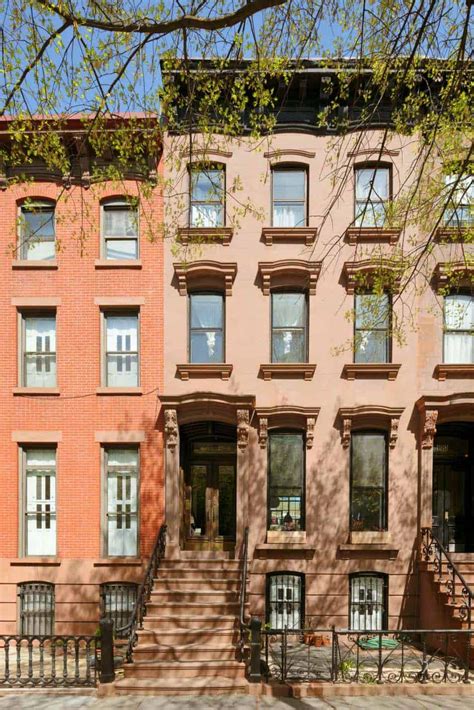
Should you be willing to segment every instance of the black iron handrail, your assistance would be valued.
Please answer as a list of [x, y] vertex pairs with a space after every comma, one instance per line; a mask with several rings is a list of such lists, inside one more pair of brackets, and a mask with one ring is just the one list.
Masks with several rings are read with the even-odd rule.
[[248, 626], [245, 622], [245, 608], [246, 600], [247, 578], [248, 554], [248, 545], [249, 529], [247, 526], [244, 531], [243, 550], [243, 559], [241, 573], [240, 598], [240, 620], [241, 638], [245, 629], [248, 629]]
[[125, 656], [127, 662], [131, 662], [133, 657], [133, 650], [137, 640], [137, 629], [143, 629], [143, 620], [146, 613], [146, 606], [149, 601], [155, 578], [166, 549], [166, 541], [167, 525], [163, 524], [160, 528], [145, 573], [144, 578], [138, 590], [137, 596], [133, 611], [130, 620], [128, 624], [116, 630], [116, 634], [128, 637], [127, 647]]
[[[474, 604], [474, 594], [462, 574], [457, 568], [452, 558], [449, 553], [431, 529], [426, 527], [421, 529], [422, 539], [422, 546], [421, 553], [424, 560], [433, 563], [438, 576], [438, 580], [444, 584], [446, 594], [451, 601], [455, 604], [459, 596], [456, 595], [456, 583], [461, 583], [461, 592], [459, 613], [460, 619], [468, 624], [470, 630], [472, 626], [472, 611]], [[443, 565], [445, 565], [448, 578], [443, 580]]]

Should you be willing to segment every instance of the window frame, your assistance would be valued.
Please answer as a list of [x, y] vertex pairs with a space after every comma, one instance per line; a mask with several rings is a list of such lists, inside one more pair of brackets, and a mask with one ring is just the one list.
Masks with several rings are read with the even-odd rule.
[[392, 363], [393, 356], [392, 349], [393, 343], [392, 343], [393, 313], [393, 306], [392, 293], [386, 289], [383, 294], [388, 297], [388, 324], [387, 328], [357, 328], [357, 297], [363, 295], [383, 295], [381, 294], [376, 294], [372, 291], [368, 291], [354, 292], [354, 313], [353, 336], [353, 363], [358, 364], [368, 362], [363, 360], [361, 361], [356, 360], [357, 346], [357, 334], [362, 331], [371, 333], [374, 332], [386, 332], [385, 342], [386, 356], [386, 361], [372, 361], [366, 364], [388, 364]]
[[[362, 428], [351, 431], [351, 435], [349, 459], [350, 474], [349, 481], [349, 528], [350, 532], [368, 532], [366, 533], [381, 532], [383, 533], [388, 531], [389, 517], [388, 518], [389, 506], [389, 447], [388, 434], [386, 430], [374, 428]], [[384, 437], [385, 445], [385, 472], [382, 491], [383, 495], [382, 526], [380, 530], [374, 530], [366, 529], [358, 531], [353, 528], [353, 518], [352, 514], [353, 498], [353, 479], [354, 475], [353, 464], [353, 457], [354, 437], [365, 435], [373, 435], [376, 434]], [[380, 487], [369, 487], [365, 486], [364, 489], [369, 490], [376, 490]]]
[[[271, 166], [271, 187], [270, 204], [271, 226], [277, 228], [275, 224], [274, 213], [275, 202], [274, 193], [274, 176], [275, 172], [304, 172], [304, 223], [300, 224], [295, 227], [281, 228], [285, 229], [305, 228], [309, 226], [309, 165], [302, 163], [289, 163], [279, 163]], [[296, 205], [301, 205], [301, 200], [287, 200], [285, 201]]]
[[[40, 581], [26, 581], [17, 583], [17, 623], [19, 635], [34, 636], [51, 636], [55, 634], [55, 605], [56, 601], [55, 592], [55, 583]], [[38, 591], [45, 593], [49, 593], [51, 600], [49, 625], [50, 623], [50, 633], [40, 634], [35, 632], [32, 634], [26, 634], [24, 624], [24, 615], [26, 610], [23, 609], [25, 594], [28, 592], [35, 592], [34, 587], [44, 587]], [[31, 586], [31, 590], [26, 588]]]
[[[292, 362], [273, 360], [273, 338], [274, 330], [278, 331], [289, 330], [299, 331], [304, 330], [304, 359], [301, 363], [305, 364], [309, 362], [309, 295], [307, 290], [295, 288], [290, 290], [286, 288], [282, 289], [275, 289], [270, 290], [270, 356], [269, 363], [281, 363], [290, 365], [299, 363]], [[305, 323], [303, 328], [293, 328], [289, 327], [285, 328], [279, 327], [274, 329], [273, 324], [273, 295], [283, 294], [304, 294], [305, 312]]]
[[[271, 440], [272, 435], [277, 434], [297, 434], [301, 437], [303, 457], [302, 468], [302, 474], [300, 510], [300, 525], [298, 530], [292, 531], [288, 531], [288, 535], [294, 532], [305, 532], [306, 528], [306, 467], [307, 463], [306, 454], [306, 435], [304, 430], [292, 428], [280, 428], [274, 427], [268, 433], [267, 454], [266, 499], [266, 516], [267, 520], [266, 525], [266, 532], [272, 532], [270, 528], [271, 520], [271, 508], [270, 504], [271, 498]], [[274, 531], [277, 532], [286, 532], [284, 531]]]
[[[227, 168], [226, 164], [219, 162], [209, 162], [208, 164], [204, 163], [190, 163], [188, 166], [189, 199], [188, 220], [188, 225], [190, 229], [219, 229], [225, 227], [227, 222], [227, 218], [226, 209], [227, 205], [226, 196], [227, 172]], [[203, 173], [220, 170], [223, 176], [222, 181], [222, 200], [209, 200], [205, 201], [197, 200], [193, 200], [193, 184], [192, 173], [195, 172]], [[193, 205], [220, 205], [222, 213], [222, 224], [217, 225], [210, 227], [203, 225], [193, 225], [192, 218]]]
[[[141, 309], [138, 307], [125, 308], [103, 307], [100, 312], [101, 322], [101, 386], [110, 389], [125, 387], [127, 388], [131, 387], [135, 388], [141, 386]], [[122, 351], [132, 355], [137, 354], [137, 383], [134, 385], [108, 385], [108, 378], [107, 357], [109, 353], [107, 349], [107, 321], [108, 317], [125, 317], [134, 315], [137, 319], [137, 351]], [[111, 353], [116, 351], [110, 351]]]
[[[474, 220], [473, 205], [469, 202], [454, 202], [455, 194], [453, 194], [449, 204], [446, 206], [442, 216], [442, 222], [444, 227], [448, 229], [455, 229], [459, 230], [470, 229], [474, 227]], [[459, 184], [470, 178], [470, 183], [469, 187], [474, 190], [474, 174], [450, 173], [444, 176], [446, 184], [448, 181], [448, 177], [458, 181], [458, 186], [454, 189], [459, 191]], [[469, 222], [467, 223], [459, 219], [453, 215], [448, 220], [446, 212], [451, 211], [456, 214], [458, 210], [462, 211], [467, 208], [470, 208], [471, 218]], [[463, 195], [466, 195], [467, 190], [465, 190]]]
[[122, 555], [113, 555], [109, 553], [108, 516], [108, 481], [109, 477], [108, 454], [109, 450], [113, 449], [132, 450], [137, 451], [136, 488], [136, 526], [137, 530], [135, 555], [130, 557], [137, 558], [140, 556], [140, 531], [141, 509], [140, 503], [141, 463], [141, 448], [139, 444], [114, 443], [101, 444], [102, 477], [102, 532], [101, 536], [102, 542], [102, 552], [104, 558], [119, 559], [123, 557]]
[[[140, 258], [140, 206], [138, 202], [135, 208], [131, 201], [125, 197], [121, 196], [103, 198], [100, 203], [100, 253], [101, 259], [108, 261], [138, 261]], [[110, 237], [106, 237], [105, 232], [105, 224], [104, 213], [110, 206], [112, 212], [114, 204], [117, 207], [127, 208], [127, 211], [136, 211], [136, 216], [137, 232], [135, 237], [126, 236], [126, 235]], [[107, 241], [110, 240], [136, 240], [136, 257], [129, 259], [113, 259], [107, 257]]]
[[[56, 525], [55, 536], [55, 553], [43, 556], [53, 558], [58, 555], [58, 519], [57, 492], [58, 450], [57, 444], [53, 444], [35, 443], [33, 442], [27, 445], [23, 445], [19, 446], [19, 468], [20, 472], [19, 481], [19, 519], [20, 523], [19, 538], [19, 553], [21, 558], [37, 557], [37, 554], [28, 554], [28, 524], [27, 473], [28, 469], [27, 462], [27, 452], [30, 450], [43, 450], [54, 451], [55, 461], [54, 469], [55, 489], [55, 509], [50, 511], [51, 518], [55, 520]], [[46, 467], [38, 465], [37, 469], [45, 469]]]
[[[469, 335], [474, 339], [474, 330], [447, 329], [446, 324], [446, 298], [452, 296], [469, 296], [474, 303], [474, 293], [464, 290], [460, 290], [462, 291], [446, 293], [443, 297], [443, 318], [442, 341], [442, 364], [457, 364], [461, 365], [466, 363], [448, 363], [446, 359], [446, 336], [449, 334], [458, 334]], [[474, 364], [474, 361], [472, 361], [466, 364]]]
[[[120, 629], [127, 627], [131, 620], [138, 596], [138, 590], [139, 584], [135, 582], [121, 581], [108, 581], [106, 582], [102, 582], [99, 586], [100, 610], [100, 619], [105, 618], [111, 620], [113, 624], [114, 637], [119, 638], [128, 638], [128, 634], [119, 633]], [[135, 598], [130, 613], [130, 617], [123, 625], [116, 627], [114, 615], [110, 614], [107, 614], [106, 605], [107, 593], [109, 588], [122, 588], [122, 590], [134, 590], [135, 594]], [[128, 591], [125, 596], [129, 596]]]
[[[193, 290], [188, 292], [187, 297], [188, 302], [187, 307], [188, 338], [187, 347], [187, 362], [190, 364], [219, 364], [226, 363], [226, 298], [224, 292], [216, 290]], [[192, 296], [209, 295], [220, 296], [222, 300], [222, 329], [210, 328], [193, 328], [191, 324], [191, 316], [192, 312], [191, 307]], [[215, 363], [194, 361], [191, 359], [192, 349], [191, 345], [193, 332], [208, 332], [210, 331], [222, 333], [222, 360]]]
[[[385, 218], [383, 226], [371, 226], [362, 224], [358, 225], [357, 222], [358, 215], [357, 208], [358, 204], [357, 193], [357, 174], [358, 170], [372, 169], [373, 170], [384, 169], [388, 170], [388, 196], [386, 200], [375, 200], [376, 204], [385, 204], [387, 205], [393, 201], [393, 164], [388, 162], [380, 161], [368, 161], [354, 164], [353, 178], [354, 182], [353, 199], [353, 223], [357, 229], [385, 229]], [[375, 203], [371, 198], [370, 203], [367, 201], [364, 206]], [[363, 215], [367, 214], [367, 209], [364, 209]]]
[[[385, 630], [388, 628], [389, 610], [389, 574], [370, 570], [366, 571], [356, 572], [348, 574], [349, 580], [349, 588], [348, 619], [348, 628], [351, 629], [352, 611], [352, 581], [358, 578], [371, 577], [382, 580], [383, 588], [383, 605], [381, 630]], [[370, 632], [370, 628], [365, 631]], [[358, 630], [365, 632], [364, 630], [360, 629]]]
[[[270, 626], [271, 611], [270, 606], [270, 595], [272, 584], [272, 580], [281, 577], [292, 577], [300, 580], [300, 599], [299, 606], [300, 624], [298, 629], [303, 629], [306, 615], [306, 585], [305, 574], [301, 572], [294, 572], [286, 570], [278, 571], [266, 573], [265, 588], [265, 621], [271, 631], [282, 630]], [[281, 603], [285, 603], [284, 599]]]
[[[20, 260], [36, 262], [37, 261], [48, 263], [53, 261], [57, 257], [56, 210], [57, 204], [55, 200], [45, 197], [38, 197], [34, 198], [29, 198], [18, 203], [17, 212], [17, 226], [18, 250]], [[24, 228], [23, 213], [29, 211], [33, 212], [37, 207], [39, 212], [52, 210], [52, 219], [54, 234], [54, 240], [38, 240], [38, 244], [42, 241], [53, 242], [54, 248], [54, 252], [53, 256], [45, 259], [32, 259], [28, 258], [28, 245], [29, 241], [24, 236]]]
[[[18, 310], [19, 328], [18, 377], [19, 387], [25, 387], [38, 388], [47, 390], [58, 386], [58, 369], [57, 346], [58, 331], [57, 328], [57, 310], [47, 308], [35, 310]], [[56, 347], [54, 351], [38, 351], [38, 354], [45, 354], [54, 355], [55, 373], [55, 379], [54, 384], [48, 385], [28, 384], [27, 379], [27, 370], [26, 363], [28, 354], [35, 354], [36, 351], [26, 352], [26, 320], [30, 318], [54, 318], [55, 324], [55, 339]]]

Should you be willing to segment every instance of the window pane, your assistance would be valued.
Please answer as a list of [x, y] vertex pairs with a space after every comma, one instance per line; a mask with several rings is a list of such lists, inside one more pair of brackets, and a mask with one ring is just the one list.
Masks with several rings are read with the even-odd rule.
[[389, 197], [389, 168], [360, 168], [356, 170], [355, 180], [356, 178], [356, 199], [364, 202], [368, 200], [375, 202], [378, 201], [386, 201]]
[[355, 298], [355, 316], [356, 328], [368, 329], [377, 328], [389, 328], [390, 300], [388, 294], [383, 294], [379, 295], [373, 294], [358, 294]]
[[56, 458], [56, 449], [32, 449], [26, 451], [26, 507], [25, 511], [26, 533], [26, 555], [56, 555], [56, 511], [55, 490], [56, 478], [55, 474]]
[[302, 529], [304, 484], [304, 446], [302, 433], [271, 433], [269, 439], [269, 486], [268, 490], [269, 522], [269, 529], [289, 531]]
[[112, 352], [127, 351], [137, 351], [138, 318], [135, 315], [131, 316], [122, 315], [124, 316], [107, 316], [107, 350]]
[[112, 556], [123, 555], [137, 555], [137, 536], [138, 526], [137, 503], [138, 459], [138, 449], [112, 449], [107, 452], [108, 477], [107, 488], [108, 553]]
[[356, 214], [355, 225], [359, 227], [383, 227], [385, 222], [385, 217], [386, 209], [384, 203], [376, 202], [356, 202]]
[[351, 439], [352, 479], [353, 485], [362, 486], [384, 486], [385, 477], [386, 455], [386, 436], [382, 433], [363, 433], [353, 432]]
[[106, 242], [106, 259], [138, 259], [138, 244], [137, 240], [127, 240], [123, 239], [119, 240], [114, 240], [108, 239]]
[[306, 361], [306, 348], [305, 335], [304, 331], [298, 330], [274, 330], [272, 340], [272, 362], [288, 362], [301, 363]]
[[192, 328], [222, 328], [223, 324], [223, 297], [218, 294], [192, 294], [190, 297], [190, 319]]
[[54, 467], [56, 463], [56, 449], [27, 449], [26, 454], [26, 458], [27, 466], [35, 466]]
[[474, 363], [474, 334], [454, 333], [450, 332], [444, 334], [444, 362], [448, 364], [470, 364]]
[[223, 216], [224, 214], [222, 205], [212, 204], [207, 205], [203, 204], [193, 205], [191, 211], [191, 227], [207, 227], [211, 228], [221, 226], [223, 226], [224, 222]]
[[208, 169], [210, 170], [200, 171], [192, 170], [191, 175], [191, 193], [192, 201], [205, 202], [221, 202], [223, 197], [224, 174], [223, 170], [218, 170]]
[[445, 325], [448, 330], [474, 330], [474, 297], [469, 295], [461, 294], [453, 294], [445, 297]]
[[55, 256], [55, 239], [54, 208], [47, 208], [38, 206], [37, 211], [33, 206], [30, 208], [22, 207], [21, 218], [21, 254], [22, 258], [32, 260], [42, 260], [53, 259]]
[[306, 324], [306, 297], [304, 293], [272, 293], [272, 321], [273, 327], [304, 327]]
[[107, 386], [138, 386], [138, 316], [124, 316], [107, 316], [107, 349], [106, 364]]
[[305, 201], [305, 181], [306, 175], [305, 171], [291, 170], [273, 170], [273, 201]]
[[54, 240], [50, 241], [44, 241], [32, 240], [24, 244], [22, 250], [22, 258], [30, 260], [43, 260], [54, 259], [56, 255]]
[[273, 212], [273, 226], [278, 227], [299, 227], [306, 226], [306, 209], [304, 204], [291, 204], [279, 203], [274, 205]]
[[105, 237], [119, 237], [121, 236], [138, 237], [138, 214], [136, 210], [122, 207], [113, 208], [104, 206], [103, 211], [103, 228]]
[[25, 322], [26, 346], [26, 352], [36, 351], [45, 352], [55, 352], [56, 348], [56, 319], [53, 317], [26, 317]]
[[193, 331], [191, 334], [190, 349], [190, 361], [193, 363], [221, 363], [224, 361], [223, 356], [223, 339], [222, 332], [218, 331]]
[[25, 330], [24, 375], [24, 385], [32, 387], [53, 387], [56, 383], [56, 321], [54, 317], [45, 317], [31, 318], [24, 318]]
[[356, 330], [355, 341], [354, 361], [357, 363], [383, 363], [388, 362], [388, 340], [386, 331], [374, 331]]
[[107, 385], [113, 387], [115, 386], [134, 387], [138, 385], [138, 356], [129, 354], [108, 354], [107, 359]]
[[136, 467], [138, 464], [138, 449], [123, 449], [119, 448], [117, 449], [107, 449], [107, 461], [109, 466], [125, 466]]

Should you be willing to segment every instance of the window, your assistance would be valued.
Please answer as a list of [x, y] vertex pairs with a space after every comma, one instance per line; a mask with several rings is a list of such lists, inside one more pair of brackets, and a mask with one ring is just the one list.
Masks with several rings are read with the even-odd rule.
[[307, 362], [307, 299], [304, 293], [288, 293], [272, 293], [272, 299], [271, 303], [272, 311], [271, 317], [272, 321], [272, 335], [271, 352], [272, 362], [295, 363]]
[[462, 177], [458, 180], [458, 175], [448, 175], [445, 179], [446, 187], [449, 193], [453, 192], [447, 208], [444, 215], [446, 226], [453, 227], [468, 228], [474, 226], [474, 176], [471, 175]]
[[22, 372], [22, 385], [29, 387], [56, 387], [56, 319], [55, 314], [44, 314], [46, 315], [23, 316], [23, 328], [22, 339], [23, 343]]
[[190, 295], [190, 313], [189, 358], [191, 363], [224, 363], [224, 295], [213, 293], [195, 293]]
[[225, 188], [224, 183], [225, 177], [224, 168], [216, 166], [210, 166], [206, 169], [197, 169], [193, 167], [190, 172], [191, 193], [190, 216], [190, 227], [219, 227], [224, 225], [224, 204]]
[[307, 207], [306, 203], [307, 183], [307, 175], [306, 170], [297, 168], [273, 168], [272, 173], [272, 223], [274, 227], [302, 227], [307, 226]]
[[391, 300], [389, 294], [356, 294], [355, 299], [355, 327], [354, 350], [354, 362], [359, 363], [386, 363], [390, 361], [390, 324]]
[[102, 204], [102, 218], [103, 252], [105, 259], [112, 260], [137, 259], [139, 255], [138, 244], [138, 210], [133, 204], [124, 200], [111, 200]]
[[390, 168], [386, 167], [361, 167], [355, 169], [355, 225], [358, 227], [383, 227], [385, 220], [387, 203], [390, 198]]
[[474, 363], [474, 296], [466, 294], [454, 294], [445, 296], [444, 303], [444, 363], [457, 364], [466, 364]]
[[120, 314], [105, 314], [106, 328], [106, 361], [105, 374], [106, 386], [113, 387], [134, 387], [139, 385], [138, 324], [138, 314], [131, 314], [124, 313]]
[[107, 556], [136, 556], [138, 539], [138, 479], [139, 457], [138, 449], [112, 448], [105, 451], [106, 460], [107, 536]]
[[387, 529], [387, 512], [386, 489], [387, 467], [387, 440], [384, 432], [353, 432], [351, 438], [351, 531], [382, 531]]
[[268, 529], [278, 531], [295, 531], [304, 530], [304, 480], [305, 464], [304, 441], [303, 433], [297, 432], [286, 432], [272, 431], [269, 436], [268, 459]]
[[55, 209], [54, 203], [42, 202], [23, 204], [20, 209], [20, 258], [30, 260], [49, 260], [54, 259], [56, 254], [55, 243], [55, 221], [54, 219]]
[[114, 635], [119, 638], [128, 638], [128, 634], [124, 631], [120, 632], [130, 623], [137, 597], [137, 585], [134, 583], [106, 583], [100, 585], [101, 609], [101, 617], [113, 621]]
[[33, 635], [37, 636], [54, 634], [55, 593], [53, 584], [41, 582], [29, 582], [18, 585], [18, 589], [20, 620], [20, 635]]
[[304, 624], [304, 576], [299, 574], [291, 573], [276, 573], [267, 576], [266, 622], [272, 630], [284, 629], [286, 627], [290, 629], [301, 629]]
[[387, 628], [387, 580], [386, 575], [371, 573], [362, 573], [350, 575], [350, 611], [349, 628], [353, 630], [370, 631], [379, 631]]
[[36, 555], [41, 556], [56, 555], [56, 500], [55, 496], [56, 484], [56, 448], [39, 448], [37, 449], [24, 449], [23, 454], [24, 480], [25, 520], [25, 555]]

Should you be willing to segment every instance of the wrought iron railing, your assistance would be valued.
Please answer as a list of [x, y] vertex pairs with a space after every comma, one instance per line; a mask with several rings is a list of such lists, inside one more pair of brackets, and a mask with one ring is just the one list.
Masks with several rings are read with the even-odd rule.
[[137, 642], [137, 630], [143, 629], [143, 620], [146, 613], [146, 606], [149, 601], [155, 578], [166, 549], [166, 541], [167, 527], [164, 523], [160, 528], [151, 554], [143, 580], [139, 587], [135, 604], [129, 623], [122, 627], [116, 629], [116, 635], [122, 638], [128, 638], [128, 640], [125, 656], [127, 662], [131, 662], [133, 658], [133, 649]]
[[380, 684], [427, 683], [472, 683], [474, 679], [471, 658], [472, 630], [402, 630], [364, 631], [331, 629], [282, 630], [262, 632], [262, 659], [263, 679], [285, 683], [292, 682], [310, 682]]
[[459, 617], [471, 630], [472, 626], [472, 615], [474, 604], [474, 594], [463, 576], [456, 566], [451, 556], [434, 533], [431, 528], [421, 528], [422, 537], [421, 556], [424, 561], [433, 564], [436, 577], [441, 586], [443, 591], [448, 597], [450, 603], [457, 608]]

